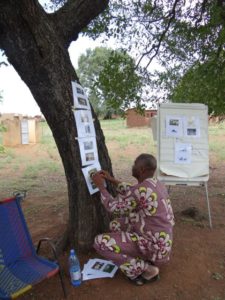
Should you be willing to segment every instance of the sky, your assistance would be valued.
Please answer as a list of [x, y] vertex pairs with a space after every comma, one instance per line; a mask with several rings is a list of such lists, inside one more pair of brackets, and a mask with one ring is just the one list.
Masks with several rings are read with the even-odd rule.
[[[2, 65], [0, 68], [0, 91], [2, 91], [1, 95], [3, 96], [3, 103], [0, 103], [0, 113], [13, 113], [26, 115], [33, 116], [41, 114], [40, 110], [28, 88], [22, 80], [15, 70], [11, 65], [7, 66]], [[71, 43], [69, 50], [71, 61], [76, 70], [78, 63], [78, 59], [80, 55], [85, 53], [88, 48], [92, 49], [96, 47], [102, 45], [97, 41], [93, 41], [87, 37], [79, 37], [76, 42]]]

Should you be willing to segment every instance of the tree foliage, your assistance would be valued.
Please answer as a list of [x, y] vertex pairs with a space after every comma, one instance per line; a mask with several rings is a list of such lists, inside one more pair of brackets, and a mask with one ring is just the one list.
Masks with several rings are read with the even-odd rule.
[[170, 97], [173, 102], [184, 102], [193, 103], [197, 102], [207, 104], [209, 107], [209, 113], [214, 113], [212, 114], [219, 115], [225, 112], [225, 103], [224, 99], [225, 95], [225, 70], [222, 64], [220, 64], [220, 59], [215, 61], [208, 61], [203, 64], [197, 64], [190, 68], [178, 83], [174, 89], [173, 89]]
[[108, 48], [98, 47], [93, 50], [87, 49], [86, 54], [80, 55], [78, 63], [78, 73], [81, 82], [86, 89], [90, 100], [95, 110], [98, 114], [110, 116], [112, 112], [117, 113], [121, 113], [133, 102], [135, 102], [136, 106], [140, 106], [140, 97], [142, 85], [141, 77], [137, 73], [135, 70], [135, 64], [133, 59], [126, 52], [118, 50], [113, 50]]
[[[164, 100], [192, 101], [205, 101], [209, 106], [211, 111], [224, 113], [225, 109], [223, 103], [223, 99], [220, 95], [224, 94], [223, 85], [220, 78], [218, 85], [215, 81], [215, 74], [224, 76], [225, 48], [225, 2], [222, 0], [198, 0], [194, 1], [176, 0], [151, 0], [147, 1], [141, 0], [111, 0], [109, 10], [92, 22], [92, 26], [85, 33], [95, 38], [104, 31], [105, 38], [112, 36], [126, 49], [136, 56], [136, 61], [137, 65], [142, 65], [146, 80], [151, 87], [155, 89], [157, 95], [161, 94]], [[151, 64], [157, 60], [161, 67], [160, 71], [147, 73], [147, 69], [151, 71]], [[202, 84], [202, 72], [210, 67], [210, 73], [205, 74], [204, 88]], [[203, 90], [210, 90], [210, 97], [203, 99]], [[179, 95], [177, 88], [173, 93], [173, 89], [179, 84]], [[184, 75], [185, 85], [181, 83]], [[199, 86], [193, 89], [193, 84]], [[189, 92], [186, 93], [187, 84]]]

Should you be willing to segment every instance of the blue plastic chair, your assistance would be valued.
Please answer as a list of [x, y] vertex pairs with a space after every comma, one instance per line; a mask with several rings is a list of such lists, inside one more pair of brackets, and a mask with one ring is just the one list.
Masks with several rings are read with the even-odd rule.
[[[61, 271], [58, 264], [42, 257], [38, 255], [32, 242], [21, 207], [20, 203], [23, 198], [19, 195], [14, 197], [0, 201], [0, 299], [13, 299], [24, 293], [33, 287], [32, 286], [58, 273], [60, 278], [65, 298], [66, 297], [66, 293]], [[42, 241], [45, 241], [49, 239], [41, 239], [38, 245], [39, 250]], [[52, 249], [56, 258], [55, 248]]]

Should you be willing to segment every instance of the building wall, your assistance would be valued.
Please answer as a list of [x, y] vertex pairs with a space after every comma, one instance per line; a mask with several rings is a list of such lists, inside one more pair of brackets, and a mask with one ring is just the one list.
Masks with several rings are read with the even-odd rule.
[[20, 120], [23, 119], [23, 115], [21, 114], [7, 113], [3, 113], [5, 114], [0, 114], [0, 123], [2, 120], [2, 122], [6, 120], [14, 120], [16, 118]]
[[156, 110], [145, 110], [144, 115], [141, 115], [136, 112], [135, 109], [128, 109], [126, 112], [126, 123], [127, 127], [140, 127], [147, 126], [151, 127], [151, 118], [158, 113], [157, 112]]
[[35, 133], [36, 121], [34, 119], [30, 119], [31, 120], [28, 120], [29, 136], [29, 143], [36, 143], [36, 131]]
[[28, 119], [28, 126], [29, 134], [28, 132], [29, 138], [29, 143], [36, 143], [40, 142], [41, 136], [41, 131], [40, 120], [39, 120], [32, 118], [23, 117], [23, 115], [11, 114], [2, 114], [0, 117], [0, 121], [6, 128], [6, 132], [2, 132], [3, 142], [3, 146], [15, 146], [20, 145], [22, 144], [21, 127], [21, 120], [26, 119]]
[[3, 146], [15, 146], [21, 144], [20, 124], [20, 119], [18, 118], [14, 118], [13, 120], [11, 119], [7, 119], [3, 121], [3, 125], [5, 126], [7, 131], [2, 133], [3, 139]]
[[36, 119], [35, 134], [36, 143], [40, 143], [41, 141], [42, 134], [41, 119]]

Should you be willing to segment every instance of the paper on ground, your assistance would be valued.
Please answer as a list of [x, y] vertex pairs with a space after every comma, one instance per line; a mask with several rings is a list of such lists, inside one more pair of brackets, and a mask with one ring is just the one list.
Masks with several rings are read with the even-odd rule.
[[105, 278], [107, 277], [112, 278], [115, 274], [118, 268], [115, 264], [110, 261], [106, 260], [98, 259], [90, 259], [84, 266], [82, 273], [83, 277], [83, 281], [84, 280], [99, 278]]

